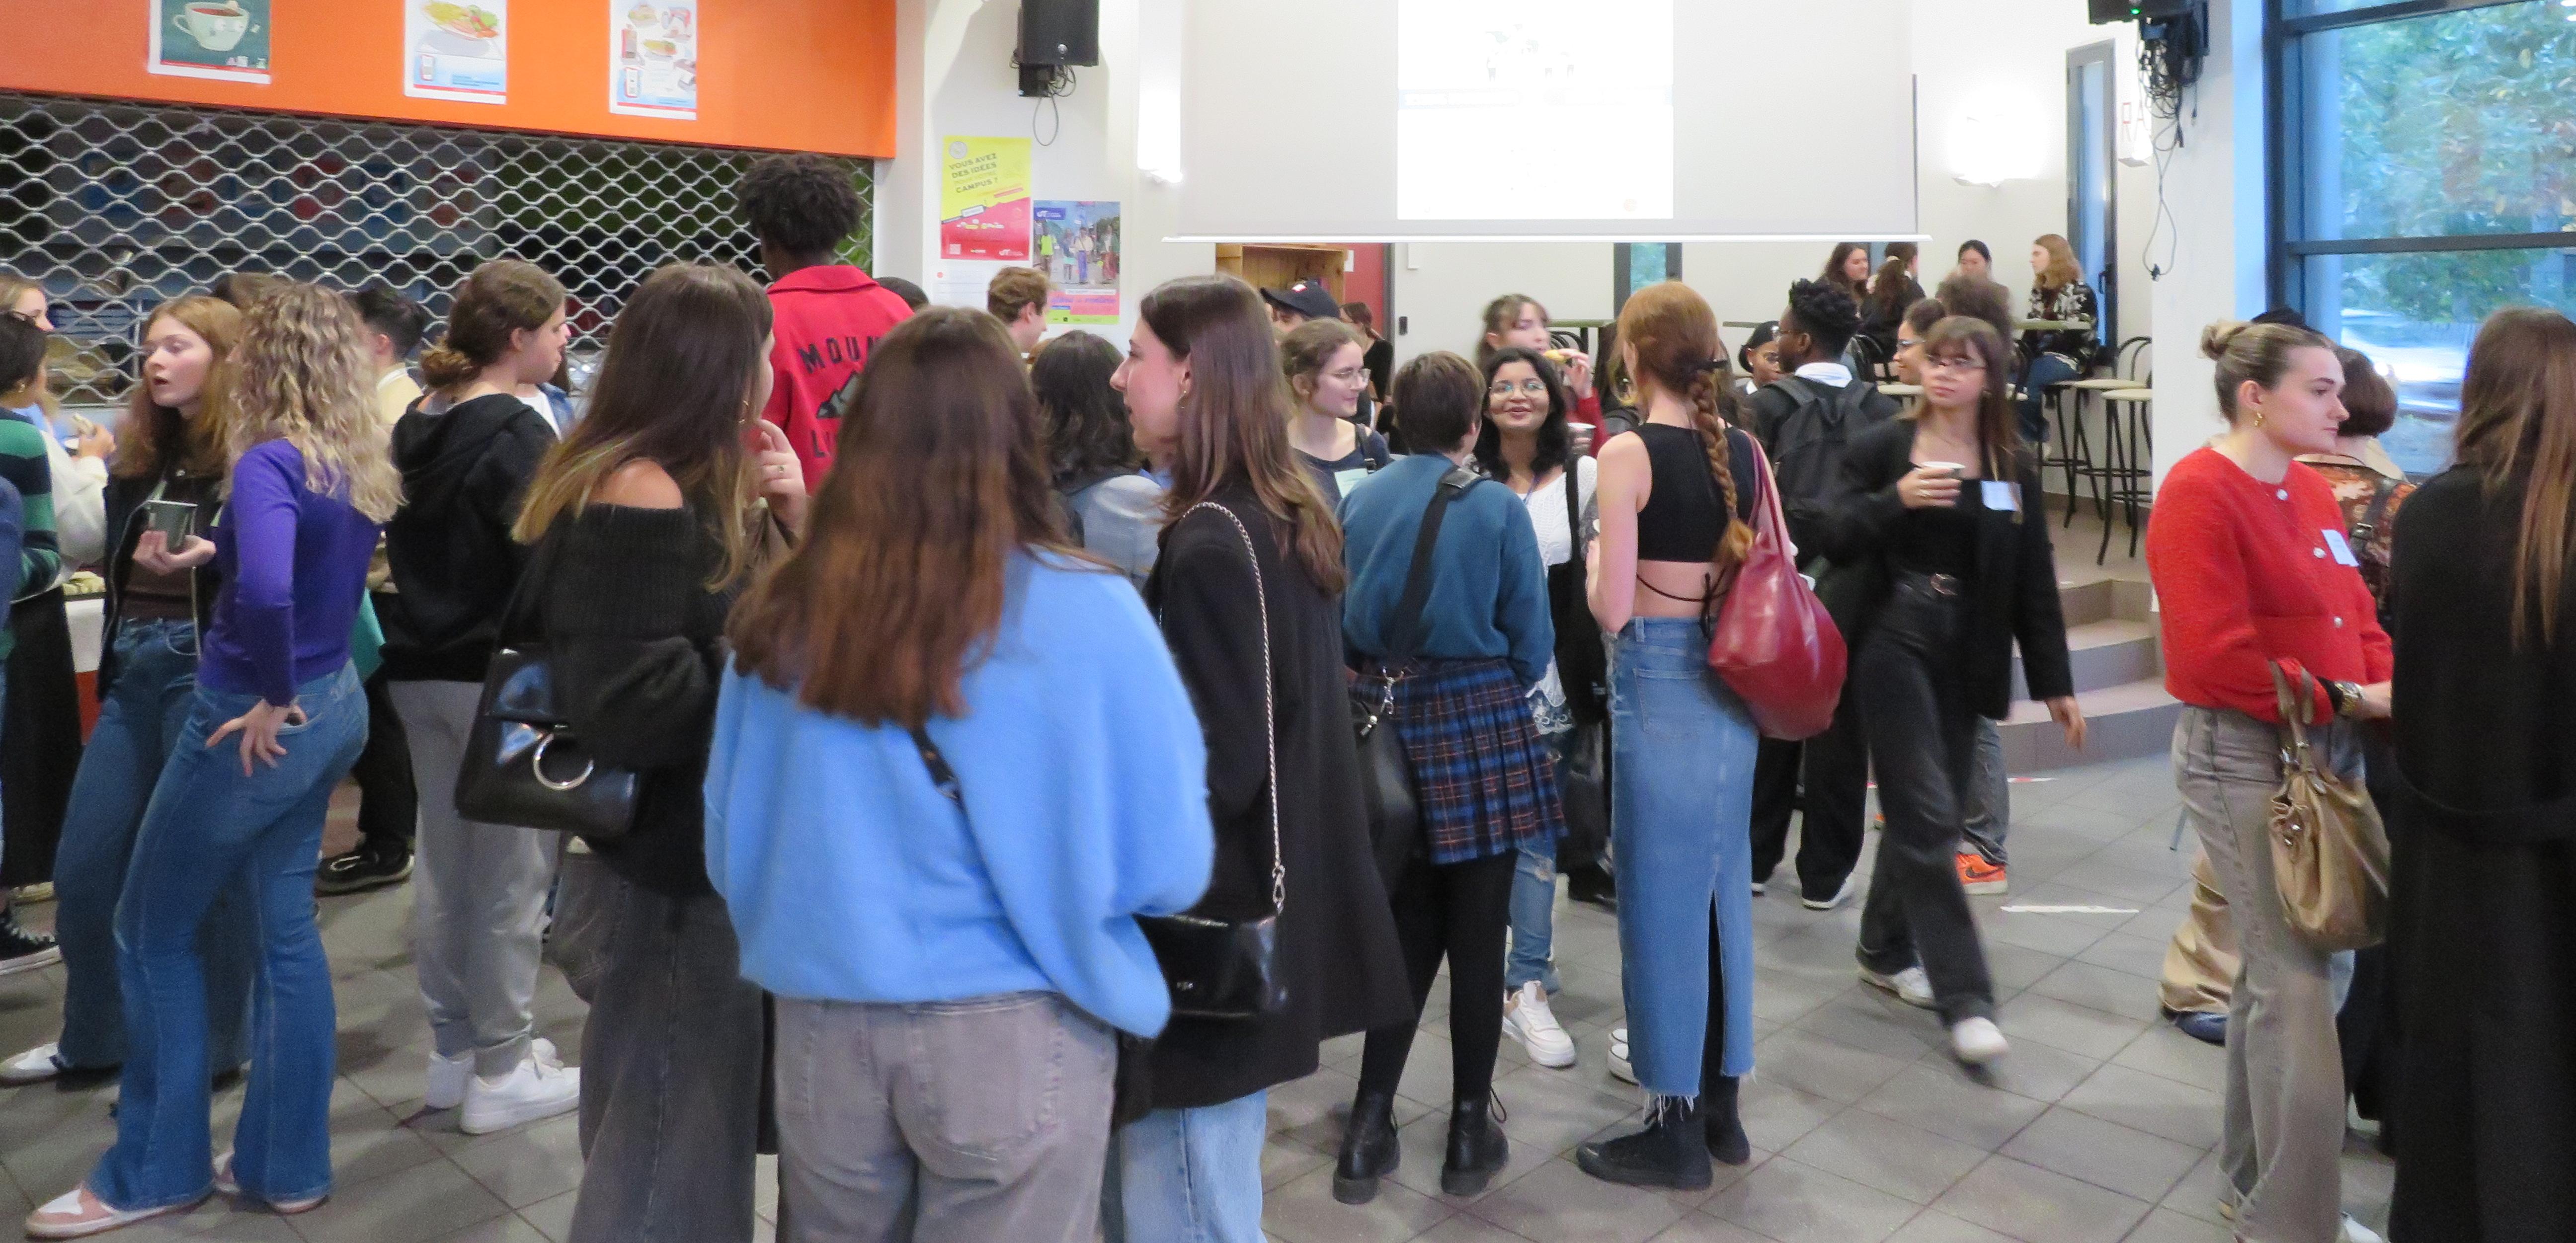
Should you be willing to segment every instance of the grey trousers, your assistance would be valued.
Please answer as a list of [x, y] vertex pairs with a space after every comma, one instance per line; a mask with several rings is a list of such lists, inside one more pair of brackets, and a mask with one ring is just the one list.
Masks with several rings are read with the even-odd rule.
[[540, 963], [544, 905], [556, 873], [556, 834], [462, 819], [454, 805], [454, 786], [482, 689], [479, 683], [448, 681], [397, 681], [386, 690], [402, 723], [420, 796], [414, 877], [416, 965], [438, 1055], [451, 1058], [474, 1054], [476, 1074], [495, 1079], [514, 1071], [527, 1054], [532, 1030], [532, 1005]]
[[1052, 992], [1026, 992], [931, 1004], [865, 1004], [779, 999], [775, 1091], [781, 1143], [782, 1243], [987, 1243], [1092, 1243], [1098, 1228], [1116, 1054], [1114, 1033]]
[[[2289, 928], [2278, 894], [2268, 838], [2269, 801], [2281, 771], [2279, 729], [2240, 713], [2187, 706], [2177, 725], [2172, 752], [2179, 790], [2235, 924], [2241, 962], [2230, 1000], [2221, 1164], [2239, 1198], [2236, 1230], [2245, 1243], [2333, 1243], [2340, 1228], [2340, 1161], [2345, 1129], [2345, 1085], [2337, 1036], [2330, 954], [2303, 943]], [[2363, 761], [2352, 727], [2337, 722], [2310, 731], [2311, 741], [2335, 772], [2357, 780]]]
[[2007, 861], [2005, 843], [2010, 821], [2010, 800], [2008, 776], [2004, 764], [1999, 722], [1981, 716], [1977, 718], [1973, 777], [1960, 794], [1964, 816], [1962, 828], [1963, 844], [1977, 851], [1987, 863], [2002, 867]]

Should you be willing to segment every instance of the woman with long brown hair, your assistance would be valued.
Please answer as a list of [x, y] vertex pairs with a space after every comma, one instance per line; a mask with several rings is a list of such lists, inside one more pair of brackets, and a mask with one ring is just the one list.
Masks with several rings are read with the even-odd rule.
[[657, 269], [620, 312], [593, 388], [589, 413], [540, 465], [512, 534], [530, 545], [528, 602], [503, 621], [503, 641], [538, 639], [553, 656], [558, 706], [598, 763], [641, 773], [630, 833], [568, 853], [553, 939], [592, 1004], [583, 1039], [580, 1130], [585, 1166], [569, 1237], [582, 1243], [738, 1243], [751, 1237], [765, 1023], [760, 989], [740, 978], [735, 934], [705, 869], [702, 790], [726, 615], [750, 582], [766, 541], [798, 530], [806, 507], [801, 470], [781, 431], [757, 417], [770, 386], [770, 304], [759, 287], [733, 268], [686, 263]]
[[[191, 506], [190, 532], [210, 527], [228, 462], [221, 430], [230, 387], [222, 371], [240, 336], [241, 313], [229, 304], [205, 295], [185, 295], [157, 307], [145, 320], [139, 382], [131, 388], [107, 496], [113, 549], [102, 570], [107, 586], [98, 674], [99, 714], [77, 770], [55, 865], [56, 933], [65, 966], [63, 1023], [58, 1041], [35, 1047], [0, 1065], [0, 1086], [59, 1078], [71, 1085], [112, 1078], [126, 1058], [127, 1044], [114, 928], [116, 909], [151, 794], [169, 757], [179, 749], [196, 688], [199, 639], [222, 588], [221, 571], [213, 564], [161, 573], [137, 557], [145, 543], [167, 547], [144, 514], [147, 500]], [[209, 1066], [219, 1075], [239, 1068], [254, 942], [246, 887], [235, 883], [214, 900], [204, 934]]]
[[1862, 980], [1940, 1014], [1954, 1057], [1969, 1064], [1991, 1063], [2009, 1050], [1993, 1020], [1993, 987], [1956, 861], [1975, 772], [1977, 720], [2002, 718], [2010, 708], [2012, 654], [2018, 643], [2032, 696], [2045, 701], [2072, 746], [2081, 747], [2086, 731], [2073, 692], [2047, 523], [2031, 509], [2040, 495], [2037, 458], [2016, 431], [2006, 396], [2012, 364], [2008, 345], [1981, 321], [1955, 316], [1936, 322], [1921, 345], [1924, 397], [1912, 412], [1858, 436], [1848, 447], [1835, 499], [1813, 531], [1832, 566], [1826, 592], [1853, 656], [1851, 676], [1887, 820], [1862, 918], [1858, 952]]
[[2576, 1198], [2562, 1172], [2576, 1167], [2576, 896], [2576, 718], [2576, 577], [2567, 570], [2576, 553], [2576, 324], [2554, 310], [2516, 307], [2491, 316], [2472, 345], [2463, 382], [2454, 465], [2408, 499], [2394, 566], [2396, 784], [2391, 952], [2396, 966], [2400, 1064], [2391, 1132], [2399, 1157], [2388, 1233], [2397, 1239], [2536, 1240], [2576, 1238]]
[[1118, 1030], [1149, 1036], [1164, 1027], [1171, 998], [1135, 917], [1186, 909], [1206, 886], [1212, 850], [1199, 721], [1154, 625], [1122, 578], [1071, 553], [1059, 524], [1033, 397], [1003, 326], [982, 312], [934, 307], [900, 324], [870, 351], [805, 542], [736, 608], [706, 787], [708, 872], [741, 942], [742, 973], [777, 996], [782, 1237], [797, 1240], [905, 1237], [1088, 1242], [1097, 1230]]
[[1670, 280], [1640, 291], [1623, 307], [1617, 331], [1623, 365], [1637, 385], [1644, 422], [1605, 443], [1598, 472], [1599, 527], [1588, 589], [1590, 606], [1611, 644], [1612, 834], [1631, 1066], [1648, 1099], [1648, 1120], [1640, 1132], [1577, 1149], [1578, 1165], [1605, 1181], [1692, 1189], [1710, 1185], [1713, 1159], [1742, 1165], [1750, 1149], [1737, 1112], [1737, 1085], [1753, 1067], [1750, 819], [1757, 735], [1747, 708], [1706, 666], [1710, 622], [1724, 603], [1723, 585], [1751, 545], [1755, 497], [1769, 484], [1762, 453], [1750, 435], [1730, 425], [1734, 401], [1714, 313], [1699, 293]]
[[1338, 597], [1344, 584], [1341, 530], [1287, 443], [1289, 393], [1264, 309], [1250, 285], [1212, 275], [1167, 282], [1145, 298], [1126, 362], [1116, 377], [1143, 448], [1170, 476], [1162, 550], [1145, 592], [1204, 728], [1207, 750], [1205, 798], [1216, 841], [1215, 866], [1198, 913], [1227, 919], [1277, 913], [1277, 959], [1288, 996], [1283, 1009], [1248, 1020], [1175, 1018], [1153, 1051], [1151, 1113], [1116, 1134], [1106, 1217], [1111, 1240], [1259, 1240], [1267, 1089], [1314, 1072], [1322, 1040], [1387, 1023], [1405, 1013], [1402, 969], [1383, 887], [1370, 859], [1347, 706]]
[[[309, 285], [283, 284], [248, 310], [231, 366], [234, 406], [222, 431], [232, 462], [212, 540], [192, 537], [174, 551], [152, 532], [136, 558], [154, 571], [176, 575], [213, 561], [226, 578], [203, 641], [194, 706], [152, 795], [116, 913], [116, 939], [134, 1049], [120, 1086], [117, 1141], [81, 1186], [49, 1202], [27, 1219], [32, 1238], [80, 1237], [189, 1207], [218, 1189], [290, 1214], [316, 1207], [331, 1185], [328, 1121], [335, 1048], [331, 974], [315, 921], [313, 882], [330, 794], [362, 747], [367, 717], [349, 642], [380, 526], [400, 501], [399, 478], [384, 454], [360, 324], [341, 296]], [[237, 876], [248, 878], [259, 945], [250, 1038], [253, 1066], [232, 1153], [211, 1153], [205, 962], [198, 936], [217, 893]]]
[[2057, 329], [2030, 329], [2022, 334], [2019, 347], [2023, 366], [2019, 412], [2021, 431], [2033, 444], [2044, 443], [2046, 427], [2042, 411], [2045, 392], [2053, 385], [2082, 376], [2090, 370], [2101, 351], [2098, 303], [2094, 290], [2086, 282], [2070, 243], [2061, 234], [2049, 233], [2036, 238], [2029, 253], [2035, 279], [2027, 304], [2026, 319], [2075, 325]]
[[1868, 247], [1860, 242], [1840, 242], [1833, 247], [1818, 279], [1822, 282], [1850, 293], [1856, 304], [1866, 299], [1870, 286], [1872, 270]]

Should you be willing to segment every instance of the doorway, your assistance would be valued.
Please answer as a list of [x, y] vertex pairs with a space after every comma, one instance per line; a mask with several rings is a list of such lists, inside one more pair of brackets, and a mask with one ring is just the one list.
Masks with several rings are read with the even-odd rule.
[[2116, 215], [2116, 142], [2117, 108], [2113, 71], [2115, 44], [2104, 42], [2069, 51], [2067, 75], [2068, 168], [2068, 239], [2080, 266], [2096, 292], [2099, 306], [2095, 333], [2106, 348], [2116, 347], [2119, 340]]

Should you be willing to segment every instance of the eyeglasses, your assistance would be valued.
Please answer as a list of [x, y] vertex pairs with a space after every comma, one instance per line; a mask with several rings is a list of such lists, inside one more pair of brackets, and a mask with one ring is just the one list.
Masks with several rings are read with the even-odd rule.
[[1897, 342], [1898, 352], [1920, 347], [1923, 343], [1921, 339], [1906, 338], [1900, 337]]
[[1548, 395], [1548, 387], [1544, 381], [1539, 379], [1530, 379], [1516, 384], [1506, 381], [1499, 381], [1489, 386], [1489, 396], [1496, 398], [1508, 397], [1516, 392], [1529, 397], [1544, 398]]

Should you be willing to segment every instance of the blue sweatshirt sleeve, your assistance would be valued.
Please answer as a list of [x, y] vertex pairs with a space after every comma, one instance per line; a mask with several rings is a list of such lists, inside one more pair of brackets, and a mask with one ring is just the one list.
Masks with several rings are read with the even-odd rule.
[[1554, 637], [1543, 561], [1535, 541], [1534, 528], [1525, 505], [1514, 501], [1508, 505], [1501, 547], [1496, 625], [1509, 644], [1510, 659], [1523, 683], [1534, 685], [1543, 680], [1554, 654]]
[[251, 663], [254, 684], [263, 699], [272, 706], [285, 706], [295, 700], [294, 578], [302, 467], [300, 457], [286, 441], [272, 441], [249, 450], [237, 463], [225, 517], [235, 550], [235, 569], [228, 593], [229, 621]]

